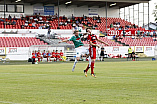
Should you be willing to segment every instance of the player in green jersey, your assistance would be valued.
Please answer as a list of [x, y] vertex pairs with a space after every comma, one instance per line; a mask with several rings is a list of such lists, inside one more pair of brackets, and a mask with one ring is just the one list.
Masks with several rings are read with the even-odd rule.
[[84, 47], [84, 45], [81, 40], [81, 38], [82, 34], [79, 34], [79, 31], [75, 30], [74, 32], [75, 36], [73, 36], [69, 39], [66, 39], [59, 42], [60, 44], [62, 42], [73, 41], [74, 45], [75, 45], [76, 57], [72, 70], [73, 71], [74, 71], [77, 61], [81, 60], [80, 59], [80, 56], [86, 54], [88, 54], [88, 50]]

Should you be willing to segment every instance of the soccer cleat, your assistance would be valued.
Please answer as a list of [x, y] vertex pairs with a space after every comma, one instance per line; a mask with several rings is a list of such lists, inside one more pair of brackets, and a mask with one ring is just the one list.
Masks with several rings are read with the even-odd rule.
[[96, 78], [96, 75], [95, 74], [91, 74], [91, 76]]
[[87, 72], [84, 70], [85, 77], [87, 77]]

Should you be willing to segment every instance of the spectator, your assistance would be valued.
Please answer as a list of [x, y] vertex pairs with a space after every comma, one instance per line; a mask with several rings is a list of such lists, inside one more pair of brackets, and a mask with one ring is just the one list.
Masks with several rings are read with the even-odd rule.
[[67, 19], [66, 18], [64, 14], [63, 16], [63, 20]]
[[38, 29], [42, 29], [42, 25], [40, 23]]
[[16, 25], [16, 23], [13, 19], [12, 25]]
[[13, 20], [17, 20], [17, 18], [15, 16], [15, 14]]
[[12, 20], [12, 18], [10, 14], [9, 13], [8, 20]]
[[47, 62], [51, 61], [50, 57], [51, 59], [51, 55], [52, 56], [50, 51], [48, 49], [48, 52], [46, 56], [47, 58]]
[[32, 25], [32, 27], [36, 27], [35, 24], [36, 26], [36, 22], [33, 22]]
[[21, 17], [21, 20], [24, 20], [23, 14]]
[[50, 39], [50, 37], [51, 29], [49, 28], [48, 27], [47, 38]]
[[3, 22], [4, 22], [3, 18], [1, 16], [0, 21]]

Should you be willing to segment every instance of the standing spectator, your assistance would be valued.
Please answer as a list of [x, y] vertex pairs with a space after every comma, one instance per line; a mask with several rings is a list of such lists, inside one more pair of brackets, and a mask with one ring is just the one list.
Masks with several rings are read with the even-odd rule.
[[47, 38], [50, 39], [50, 37], [51, 29], [49, 28], [48, 27]]
[[12, 20], [12, 18], [10, 14], [9, 13], [8, 20]]
[[17, 18], [15, 16], [15, 14], [13, 20], [17, 20]]

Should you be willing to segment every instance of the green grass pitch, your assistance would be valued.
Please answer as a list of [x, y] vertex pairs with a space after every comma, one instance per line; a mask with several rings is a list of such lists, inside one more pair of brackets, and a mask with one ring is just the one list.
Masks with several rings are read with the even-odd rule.
[[95, 71], [97, 78], [91, 77], [89, 72], [87, 77], [85, 77], [83, 71], [86, 67], [88, 63], [86, 61], [85, 63], [79, 62], [76, 67], [75, 72], [71, 72], [71, 70], [73, 63], [69, 63], [43, 64], [33, 65], [29, 64], [25, 65], [0, 65], [0, 104], [157, 104], [157, 61], [136, 61], [134, 62], [130, 61], [128, 62], [96, 62], [96, 66]]

